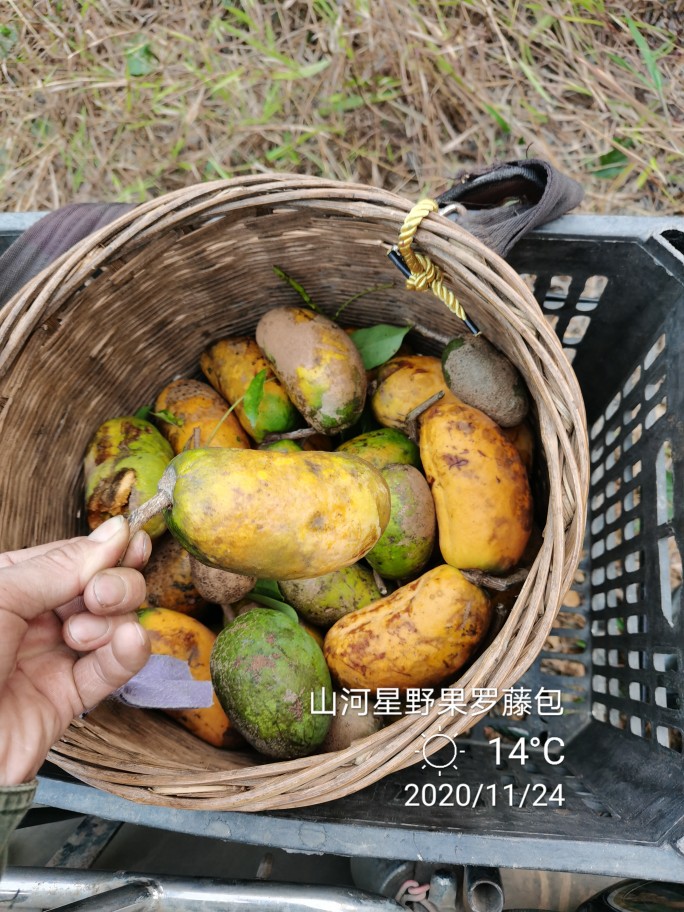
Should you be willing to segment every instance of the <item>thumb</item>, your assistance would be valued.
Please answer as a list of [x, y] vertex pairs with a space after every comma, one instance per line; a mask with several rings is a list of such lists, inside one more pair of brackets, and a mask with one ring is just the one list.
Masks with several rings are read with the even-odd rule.
[[98, 571], [115, 566], [127, 548], [129, 531], [127, 522], [123, 516], [116, 516], [106, 521], [87, 537], [74, 538], [32, 558], [0, 569], [0, 608], [15, 614], [27, 621], [45, 612], [53, 610], [82, 595], [87, 583]]

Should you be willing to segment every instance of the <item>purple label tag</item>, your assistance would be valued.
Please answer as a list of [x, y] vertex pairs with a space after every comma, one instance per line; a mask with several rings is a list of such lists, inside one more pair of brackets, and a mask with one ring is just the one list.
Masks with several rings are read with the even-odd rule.
[[193, 679], [187, 662], [171, 656], [152, 654], [143, 669], [111, 695], [129, 705], [141, 708], [170, 709], [190, 709], [211, 707], [213, 700], [213, 689], [210, 681], [198, 681]]

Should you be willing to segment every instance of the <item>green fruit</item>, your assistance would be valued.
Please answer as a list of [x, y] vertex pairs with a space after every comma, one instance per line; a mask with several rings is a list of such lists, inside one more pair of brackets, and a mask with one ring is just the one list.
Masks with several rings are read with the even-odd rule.
[[322, 627], [329, 627], [341, 617], [376, 600], [381, 597], [371, 571], [359, 563], [315, 578], [278, 582], [284, 598], [307, 620]]
[[390, 521], [378, 542], [366, 556], [366, 560], [381, 576], [393, 579], [402, 579], [414, 576], [423, 568], [431, 556], [436, 534], [436, 522], [434, 502], [430, 488], [424, 476], [411, 465], [392, 465], [380, 471], [390, 489], [391, 500]]
[[321, 649], [310, 635], [298, 624], [282, 613], [268, 608], [256, 608], [230, 621], [219, 635], [213, 647], [210, 664], [213, 687], [222, 706], [234, 726], [255, 749], [276, 759], [290, 759], [308, 755], [322, 743], [330, 726], [331, 716], [311, 709], [320, 709], [325, 688], [326, 709], [330, 709], [332, 694], [331, 678]]
[[419, 447], [402, 432], [395, 428], [380, 428], [360, 435], [345, 442], [338, 447], [337, 451], [359, 456], [369, 462], [379, 470], [391, 464], [408, 464], [420, 468]]
[[281, 439], [268, 444], [261, 444], [258, 449], [265, 450], [271, 450], [281, 452], [301, 452], [303, 449], [301, 445], [292, 439]]
[[[128, 416], [108, 420], [100, 426], [89, 444], [84, 459], [85, 493], [88, 526], [93, 530], [111, 516], [128, 514], [154, 495], [161, 477], [174, 455], [170, 444], [152, 424], [142, 419]], [[159, 537], [166, 529], [162, 516], [156, 516], [144, 526], [152, 538]]]

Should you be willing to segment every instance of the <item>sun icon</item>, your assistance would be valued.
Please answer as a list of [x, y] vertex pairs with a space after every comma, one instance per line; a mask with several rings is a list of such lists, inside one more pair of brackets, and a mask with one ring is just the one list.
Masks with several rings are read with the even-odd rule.
[[[421, 754], [425, 762], [421, 765], [421, 769], [431, 768], [438, 770], [438, 776], [442, 776], [442, 770], [449, 768], [457, 769], [456, 761], [458, 754], [458, 748], [454, 739], [450, 736], [442, 732], [440, 725], [437, 733], [428, 736], [421, 734], [423, 741], [421, 748], [414, 751]], [[439, 761], [429, 756], [433, 750], [447, 755], [445, 760], [440, 759]], [[445, 750], [448, 746], [451, 750], [449, 751]]]

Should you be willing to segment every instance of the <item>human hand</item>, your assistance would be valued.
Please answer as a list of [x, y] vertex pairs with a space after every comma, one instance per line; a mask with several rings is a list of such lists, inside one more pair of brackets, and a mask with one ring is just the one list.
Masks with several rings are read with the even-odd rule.
[[88, 710], [127, 681], [145, 665], [150, 652], [149, 638], [133, 613], [145, 599], [145, 582], [141, 572], [152, 550], [149, 536], [141, 530], [128, 544], [129, 526], [123, 517], [113, 517], [89, 535], [0, 555], [0, 785], [15, 785], [33, 779], [51, 747], [64, 732], [73, 718]]

